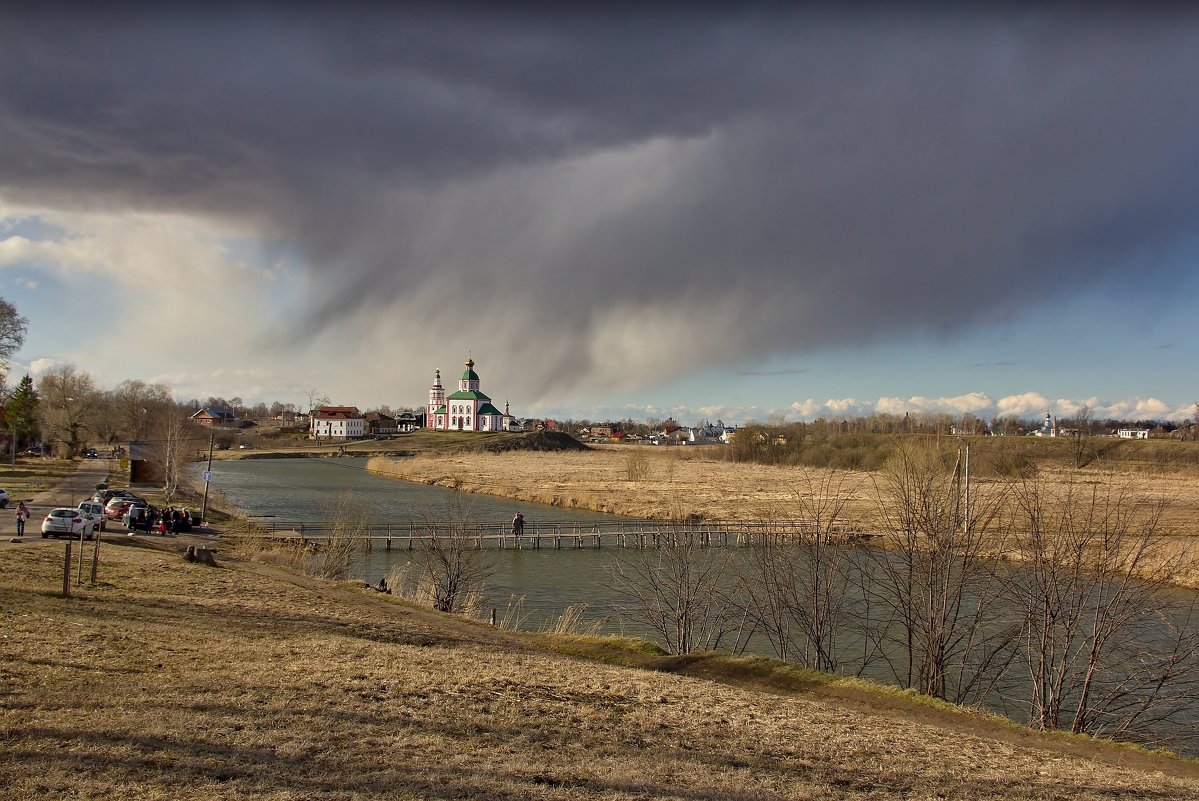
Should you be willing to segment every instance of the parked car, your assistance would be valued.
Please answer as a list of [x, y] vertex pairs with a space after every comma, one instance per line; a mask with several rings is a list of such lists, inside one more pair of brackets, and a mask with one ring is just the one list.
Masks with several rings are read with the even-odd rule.
[[252, 445], [248, 443], [243, 443], [238, 446], [240, 450], [241, 449], [252, 449]]
[[98, 453], [96, 449], [92, 448], [88, 448], [85, 452], [84, 457], [91, 459], [98, 458]]
[[97, 492], [92, 498], [100, 503], [107, 504], [112, 498], [137, 498], [138, 496], [130, 490], [119, 488], [114, 489], [110, 488]]
[[111, 498], [105, 506], [105, 516], [111, 520], [121, 520], [128, 508], [132, 505], [149, 505], [144, 499], [136, 498]]
[[0, 509], [7, 507], [9, 501], [9, 497], [7, 491], [0, 489]]
[[42, 537], [47, 538], [54, 536], [81, 537], [89, 540], [93, 538], [95, 523], [90, 517], [77, 508], [57, 508], [50, 511], [43, 521], [41, 529]]
[[93, 500], [86, 500], [78, 503], [78, 509], [82, 512], [90, 517], [95, 523], [94, 530], [104, 531], [106, 527], [106, 518], [104, 505]]

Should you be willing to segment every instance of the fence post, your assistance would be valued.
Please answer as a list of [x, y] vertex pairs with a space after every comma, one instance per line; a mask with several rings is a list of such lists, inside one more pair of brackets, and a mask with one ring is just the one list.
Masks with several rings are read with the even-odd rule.
[[90, 579], [90, 585], [95, 587], [97, 576], [98, 556], [98, 552], [101, 536], [101, 532], [95, 532], [95, 542], [93, 552]]
[[71, 552], [72, 542], [69, 537], [66, 542], [64, 558], [64, 562], [63, 585], [62, 594], [65, 599], [70, 597]]

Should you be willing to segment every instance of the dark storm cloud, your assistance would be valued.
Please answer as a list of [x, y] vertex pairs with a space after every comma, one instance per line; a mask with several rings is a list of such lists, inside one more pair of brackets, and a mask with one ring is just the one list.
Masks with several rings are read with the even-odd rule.
[[0, 17], [0, 193], [12, 199], [134, 209], [167, 209], [254, 221], [266, 238], [287, 242], [330, 292], [303, 317], [328, 328], [386, 318], [413, 334], [454, 321], [458, 350], [487, 337], [502, 363], [522, 362], [535, 390], [565, 376], [631, 382], [676, 374], [699, 361], [728, 363], [822, 346], [862, 343], [1007, 319], [1029, 305], [1057, 301], [1114, 277], [1135, 257], [1138, 280], [1166, 272], [1199, 219], [1199, 95], [1199, 18], [1180, 9], [1124, 15], [1109, 11], [933, 13], [709, 12], [682, 6], [649, 14], [622, 10], [547, 14], [419, 9], [303, 12], [44, 14]]

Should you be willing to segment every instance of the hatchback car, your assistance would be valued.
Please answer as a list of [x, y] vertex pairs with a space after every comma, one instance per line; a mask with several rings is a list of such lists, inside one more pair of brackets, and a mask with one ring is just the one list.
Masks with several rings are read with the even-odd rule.
[[43, 521], [41, 529], [42, 538], [48, 538], [52, 536], [82, 537], [89, 540], [93, 538], [95, 522], [78, 508], [57, 508], [50, 511]]

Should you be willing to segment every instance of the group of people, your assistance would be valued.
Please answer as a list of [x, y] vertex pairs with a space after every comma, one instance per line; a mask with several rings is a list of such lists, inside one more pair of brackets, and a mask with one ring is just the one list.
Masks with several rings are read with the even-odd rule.
[[139, 529], [164, 535], [190, 531], [193, 525], [193, 519], [191, 513], [185, 508], [174, 508], [168, 507], [161, 510], [153, 506], [143, 507], [132, 507], [126, 512], [125, 525], [131, 530]]

